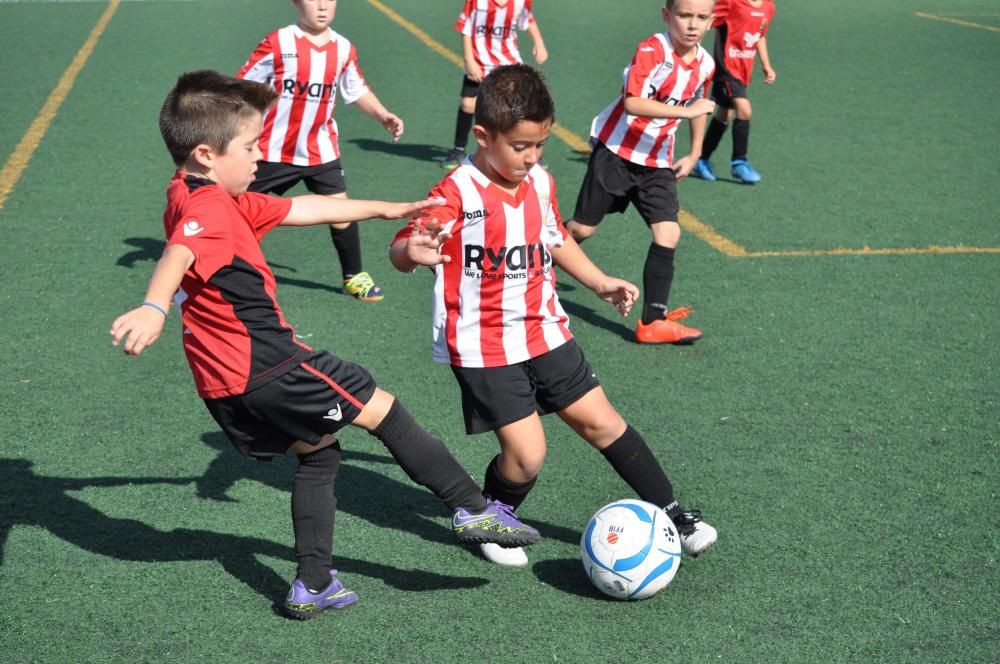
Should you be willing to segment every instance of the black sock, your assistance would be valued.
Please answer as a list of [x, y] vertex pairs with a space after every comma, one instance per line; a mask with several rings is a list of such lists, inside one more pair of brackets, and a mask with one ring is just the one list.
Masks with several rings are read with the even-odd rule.
[[370, 433], [381, 441], [400, 466], [414, 482], [429, 489], [452, 510], [463, 507], [474, 513], [481, 512], [487, 505], [480, 489], [447, 448], [441, 440], [424, 430], [412, 417], [397, 398], [381, 423]]
[[338, 229], [332, 226], [329, 227], [331, 237], [340, 261], [344, 279], [346, 280], [362, 271], [362, 265], [360, 235], [357, 223], [352, 223], [343, 229]]
[[526, 483], [515, 483], [502, 476], [497, 466], [499, 456], [492, 459], [486, 470], [484, 482], [483, 494], [488, 498], [508, 504], [516, 510], [523, 502], [534, 485], [537, 478], [533, 478]]
[[720, 121], [718, 118], [714, 117], [710, 123], [703, 141], [701, 154], [701, 158], [708, 160], [718, 146], [728, 127], [728, 123]]
[[474, 114], [465, 112], [460, 106], [456, 120], [456, 127], [454, 145], [457, 148], [465, 149], [468, 137], [474, 122]]
[[733, 122], [733, 128], [732, 137], [733, 145], [732, 160], [743, 160], [747, 159], [750, 128], [750, 120], [735, 119]]
[[642, 323], [646, 325], [663, 318], [667, 311], [667, 303], [672, 283], [674, 269], [673, 264], [675, 249], [661, 246], [654, 243], [649, 247], [643, 273], [643, 295], [644, 301], [642, 317]]
[[622, 479], [634, 490], [641, 499], [668, 510], [676, 507], [672, 486], [668, 477], [640, 434], [628, 424], [626, 430], [620, 438], [604, 449], [602, 453]]
[[341, 458], [341, 449], [339, 443], [334, 444], [314, 452], [298, 456], [299, 465], [294, 477], [291, 499], [291, 507], [295, 540], [294, 550], [298, 565], [297, 575], [311, 590], [320, 590], [329, 585], [336, 500], [333, 490], [334, 481]]

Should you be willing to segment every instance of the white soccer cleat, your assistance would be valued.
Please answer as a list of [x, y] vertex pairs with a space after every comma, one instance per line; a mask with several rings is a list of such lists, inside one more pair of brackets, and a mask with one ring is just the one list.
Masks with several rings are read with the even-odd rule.
[[493, 543], [481, 543], [480, 550], [483, 556], [489, 561], [502, 566], [513, 567], [522, 567], [528, 565], [528, 559], [526, 554], [523, 549], [519, 547], [511, 548], [505, 548]]
[[717, 540], [718, 535], [716, 529], [702, 520], [699, 511], [684, 511], [673, 520], [680, 535], [682, 550], [684, 554], [695, 557], [709, 549]]

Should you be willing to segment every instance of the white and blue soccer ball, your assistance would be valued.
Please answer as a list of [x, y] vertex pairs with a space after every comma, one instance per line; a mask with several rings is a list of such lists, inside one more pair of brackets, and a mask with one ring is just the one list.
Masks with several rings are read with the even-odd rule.
[[645, 599], [665, 589], [675, 576], [681, 560], [681, 542], [676, 528], [664, 510], [650, 503], [638, 500], [626, 499], [611, 503], [598, 510], [590, 520], [581, 539], [580, 550], [585, 573], [596, 588], [610, 597], [625, 600]]

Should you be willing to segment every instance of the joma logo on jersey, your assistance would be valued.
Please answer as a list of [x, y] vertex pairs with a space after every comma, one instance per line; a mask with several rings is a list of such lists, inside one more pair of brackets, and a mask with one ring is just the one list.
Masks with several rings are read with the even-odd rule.
[[511, 247], [502, 246], [498, 249], [469, 244], [465, 245], [464, 268], [469, 269], [474, 268], [481, 271], [496, 271], [502, 267], [513, 271], [546, 266], [552, 264], [552, 257], [542, 243], [533, 243], [526, 245], [519, 245]]
[[463, 211], [463, 216], [466, 222], [485, 219], [488, 217], [488, 212], [483, 209], [478, 210], [468, 211]]
[[315, 82], [303, 82], [292, 79], [282, 79], [282, 88], [283, 92], [295, 95], [306, 96], [310, 98], [321, 99], [329, 99], [335, 92], [335, 85], [331, 83], [323, 84]]
[[489, 26], [481, 25], [476, 27], [476, 34], [480, 36], [488, 34], [497, 37], [506, 37], [511, 32], [512, 28], [502, 26], [490, 28]]

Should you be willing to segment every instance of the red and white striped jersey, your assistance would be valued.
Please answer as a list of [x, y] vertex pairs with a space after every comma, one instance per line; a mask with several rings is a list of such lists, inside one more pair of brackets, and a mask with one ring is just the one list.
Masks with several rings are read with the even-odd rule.
[[237, 77], [272, 85], [280, 96], [267, 112], [259, 145], [265, 161], [312, 167], [339, 159], [337, 124], [333, 117], [337, 91], [349, 105], [370, 91], [358, 66], [355, 49], [349, 40], [330, 29], [330, 40], [325, 46], [316, 46], [296, 24], [272, 32], [263, 40], [238, 72]]
[[673, 165], [674, 137], [681, 120], [629, 115], [625, 110], [625, 98], [629, 96], [647, 98], [671, 105], [686, 105], [705, 96], [715, 70], [714, 60], [700, 44], [693, 60], [688, 64], [675, 52], [668, 33], [657, 33], [639, 44], [632, 62], [623, 72], [624, 85], [621, 95], [592, 121], [591, 138], [601, 143], [618, 156], [634, 163], [659, 168], [667, 168]]
[[472, 38], [473, 52], [476, 61], [482, 69], [484, 76], [497, 66], [524, 63], [518, 50], [516, 29], [525, 30], [534, 22], [532, 11], [532, 0], [508, 0], [503, 5], [495, 0], [466, 0], [465, 6], [455, 25], [455, 29], [464, 35]]
[[[565, 313], [555, 291], [556, 277], [550, 248], [561, 246], [568, 236], [558, 212], [554, 179], [538, 165], [532, 168], [514, 196], [502, 191], [468, 160], [436, 186], [429, 195], [444, 197], [445, 205], [424, 212], [420, 218], [434, 217], [453, 235], [440, 249], [452, 259], [434, 268], [436, 276], [433, 297], [433, 360], [461, 367], [486, 367], [507, 366], [533, 358], [557, 348], [572, 338]], [[396, 240], [408, 238], [412, 230], [412, 223], [396, 234]]]

